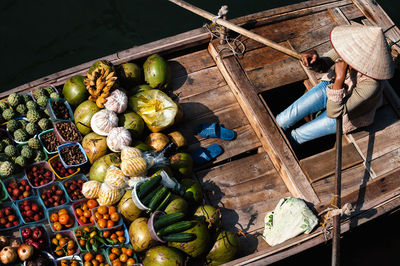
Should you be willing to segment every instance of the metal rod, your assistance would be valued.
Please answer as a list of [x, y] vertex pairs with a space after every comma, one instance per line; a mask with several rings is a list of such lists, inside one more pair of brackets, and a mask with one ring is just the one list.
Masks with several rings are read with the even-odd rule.
[[[336, 156], [335, 179], [334, 201], [334, 205], [338, 207], [336, 208], [341, 208], [341, 176], [342, 154], [342, 118], [341, 116], [336, 119]], [[338, 215], [333, 217], [333, 225], [332, 248], [332, 266], [336, 266], [340, 265], [340, 215]]]
[[218, 17], [208, 12], [190, 4], [184, 1], [178, 0], [169, 0], [169, 1], [190, 11], [207, 19], [225, 27], [238, 33], [242, 35], [255, 40], [274, 49], [282, 52], [297, 59], [302, 59], [300, 54], [279, 44], [254, 33], [236, 25], [226, 20], [218, 18]]

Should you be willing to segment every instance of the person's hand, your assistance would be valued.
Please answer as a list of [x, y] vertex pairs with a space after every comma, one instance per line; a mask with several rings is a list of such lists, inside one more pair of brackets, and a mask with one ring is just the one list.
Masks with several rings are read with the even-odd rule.
[[347, 71], [348, 65], [348, 64], [343, 61], [343, 60], [339, 58], [340, 59], [336, 60], [334, 68], [335, 70], [336, 75], [336, 79], [343, 80], [345, 79]]
[[302, 62], [305, 67], [309, 67], [316, 62], [317, 62], [318, 58], [319, 58], [318, 54], [315, 50], [311, 50], [306, 52], [301, 53], [302, 61]]

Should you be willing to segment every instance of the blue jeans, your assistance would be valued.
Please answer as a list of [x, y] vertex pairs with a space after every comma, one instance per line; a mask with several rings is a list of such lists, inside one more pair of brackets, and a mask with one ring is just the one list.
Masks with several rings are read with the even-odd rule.
[[[321, 81], [320, 83], [307, 92], [282, 112], [276, 116], [276, 120], [280, 127], [285, 130], [293, 125], [308, 115], [316, 112], [325, 109], [327, 101], [326, 88], [329, 83], [328, 81]], [[336, 133], [336, 119], [327, 117], [326, 110], [315, 119], [291, 131], [291, 137], [299, 144], [324, 136]]]

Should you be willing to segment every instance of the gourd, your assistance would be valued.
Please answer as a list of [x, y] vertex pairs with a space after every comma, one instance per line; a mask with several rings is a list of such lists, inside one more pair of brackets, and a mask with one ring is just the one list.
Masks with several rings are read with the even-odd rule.
[[98, 200], [99, 205], [103, 206], [107, 206], [112, 205], [116, 203], [122, 198], [124, 190], [122, 189], [118, 189], [114, 187], [110, 186], [106, 183], [102, 183], [98, 195], [97, 202]]
[[112, 166], [111, 167], [107, 169], [106, 174], [104, 181], [105, 182], [109, 185], [115, 188], [120, 189], [126, 187], [126, 178], [123, 172], [118, 167]]
[[142, 151], [141, 153], [140, 149], [132, 147], [123, 147], [121, 151], [121, 160], [123, 161], [129, 159], [129, 158], [142, 157]]
[[116, 114], [112, 111], [110, 111], [106, 109], [105, 109], [96, 113], [92, 116], [90, 124], [93, 131], [98, 134], [102, 136], [107, 136], [112, 129], [118, 126], [118, 118]]
[[111, 151], [115, 152], [119, 152], [121, 151], [123, 147], [128, 146], [131, 144], [132, 140], [131, 135], [129, 131], [123, 127], [114, 127], [109, 133], [107, 137], [107, 145]]
[[125, 93], [119, 90], [114, 90], [106, 99], [107, 101], [104, 105], [106, 109], [114, 112], [119, 114], [124, 112], [127, 108], [128, 102], [128, 98]]
[[136, 176], [141, 176], [145, 175], [147, 168], [147, 164], [145, 159], [141, 157], [136, 157], [134, 158], [130, 158], [121, 162], [121, 169], [125, 175], [133, 177]]
[[88, 199], [93, 199], [98, 197], [99, 191], [101, 186], [101, 182], [96, 181], [92, 180], [92, 181], [85, 182], [82, 187], [82, 194]]

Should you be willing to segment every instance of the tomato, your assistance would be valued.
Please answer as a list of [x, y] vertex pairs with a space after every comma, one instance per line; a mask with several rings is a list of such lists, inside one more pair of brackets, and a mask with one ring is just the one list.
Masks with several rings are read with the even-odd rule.
[[60, 209], [58, 212], [58, 216], [62, 215], [63, 214], [68, 214], [68, 211], [67, 210], [63, 208], [64, 209]]
[[58, 214], [56, 213], [52, 213], [50, 216], [50, 222], [52, 222], [53, 223], [58, 221]]
[[112, 213], [110, 217], [112, 221], [116, 222], [119, 221], [120, 218], [118, 213], [117, 212], [113, 212], [115, 213]]
[[70, 222], [70, 218], [68, 214], [69, 213], [63, 213], [65, 214], [61, 214], [58, 219], [59, 223], [63, 225], [69, 224]]
[[87, 201], [87, 205], [89, 209], [92, 209], [98, 206], [98, 204], [96, 200], [92, 199], [91, 199]]
[[84, 260], [86, 261], [90, 261], [93, 260], [94, 256], [94, 255], [90, 253], [86, 253], [84, 256]]
[[113, 226], [115, 225], [113, 221], [109, 220], [107, 222], [107, 228], [115, 227]]
[[108, 209], [108, 214], [110, 215], [114, 213], [116, 213], [117, 210], [115, 206], [109, 206]]
[[106, 228], [107, 227], [107, 223], [106, 220], [102, 219], [101, 219], [97, 221], [97, 225], [101, 228]]
[[105, 206], [99, 206], [97, 210], [99, 213], [103, 215], [108, 213], [108, 208]]

